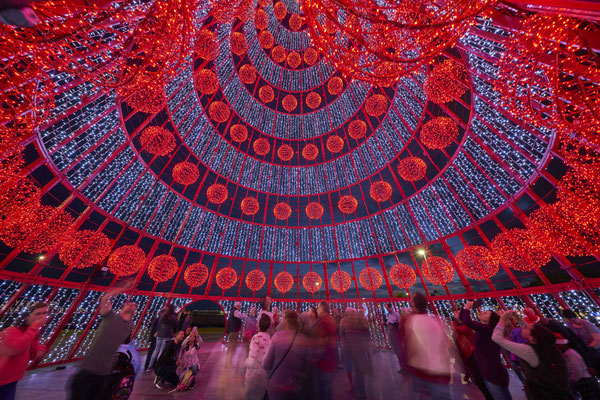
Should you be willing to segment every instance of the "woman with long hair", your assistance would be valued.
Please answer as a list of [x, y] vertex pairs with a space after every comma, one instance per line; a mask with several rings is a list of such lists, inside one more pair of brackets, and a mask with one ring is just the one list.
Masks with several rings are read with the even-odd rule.
[[175, 307], [171, 304], [169, 304], [161, 315], [160, 317], [158, 330], [156, 334], [156, 341], [155, 348], [150, 359], [149, 368], [152, 369], [156, 361], [160, 356], [169, 340], [171, 340], [176, 329], [177, 321], [177, 315], [175, 311]]
[[40, 345], [39, 341], [41, 328], [46, 324], [48, 313], [48, 305], [45, 303], [35, 303], [23, 314], [18, 322], [13, 326], [7, 328], [0, 332], [0, 399], [7, 400], [12, 400], [15, 398], [17, 382], [23, 378], [29, 361], [39, 362], [42, 358], [47, 350], [45, 346]]
[[519, 357], [521, 361], [521, 365], [525, 379], [525, 393], [528, 400], [569, 400], [574, 399], [569, 391], [569, 382], [567, 365], [560, 350], [556, 347], [556, 337], [551, 331], [539, 324], [526, 324], [522, 329], [522, 335], [529, 343], [515, 343], [505, 338], [505, 328], [511, 318], [516, 313], [511, 310], [504, 313], [493, 332], [492, 340], [503, 348]]

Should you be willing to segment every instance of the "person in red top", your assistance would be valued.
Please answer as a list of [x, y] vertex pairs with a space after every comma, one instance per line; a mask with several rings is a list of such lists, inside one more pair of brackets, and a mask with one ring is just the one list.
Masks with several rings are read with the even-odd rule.
[[313, 377], [315, 398], [321, 400], [332, 400], [332, 381], [335, 370], [335, 354], [337, 343], [337, 331], [335, 322], [330, 313], [329, 305], [325, 302], [321, 302], [317, 308], [318, 320], [315, 327], [315, 333], [316, 339], [314, 357], [316, 362]]
[[30, 361], [39, 362], [47, 351], [46, 347], [39, 344], [40, 330], [47, 321], [48, 307], [47, 303], [36, 303], [27, 311], [23, 317], [23, 323], [16, 326], [12, 326], [0, 332], [0, 399], [7, 400], [12, 400], [15, 398], [17, 382], [23, 378], [29, 362]]

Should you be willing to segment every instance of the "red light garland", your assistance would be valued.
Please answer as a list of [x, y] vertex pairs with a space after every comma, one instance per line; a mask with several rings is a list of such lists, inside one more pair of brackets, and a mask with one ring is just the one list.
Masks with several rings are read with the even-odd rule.
[[199, 287], [203, 285], [207, 281], [209, 274], [208, 268], [204, 264], [200, 263], [196, 263], [188, 266], [184, 273], [184, 279], [187, 284], [192, 288]]
[[486, 280], [497, 274], [499, 269], [499, 261], [486, 246], [468, 246], [461, 250], [460, 250], [456, 256], [456, 262], [459, 268], [464, 274], [468, 278], [476, 280]]
[[282, 144], [277, 151], [277, 154], [280, 159], [284, 161], [288, 161], [292, 159], [294, 155], [294, 151], [292, 147], [286, 144]]
[[447, 147], [457, 139], [459, 132], [458, 124], [448, 117], [436, 117], [423, 125], [421, 129], [420, 139], [424, 146], [430, 149], [443, 149]]
[[358, 201], [353, 197], [349, 195], [345, 195], [340, 198], [340, 199], [338, 203], [338, 207], [341, 212], [345, 214], [350, 214], [355, 212], [357, 208], [358, 204]]
[[185, 161], [180, 163], [176, 164], [173, 169], [173, 179], [178, 183], [185, 185], [190, 185], [197, 181], [199, 177], [199, 171], [196, 165], [190, 162]]
[[217, 76], [214, 72], [208, 69], [201, 69], [194, 72], [194, 76], [195, 88], [201, 93], [205, 95], [209, 95], [213, 94], [217, 92], [219, 88], [219, 84]]
[[342, 293], [346, 291], [350, 288], [351, 284], [351, 278], [349, 274], [345, 271], [337, 270], [331, 276], [330, 282], [333, 289], [338, 292]]
[[135, 274], [141, 270], [146, 260], [146, 253], [140, 248], [134, 245], [126, 245], [115, 250], [109, 257], [107, 262], [110, 272], [119, 277], [122, 276], [129, 276]]
[[413, 286], [416, 282], [416, 274], [414, 270], [409, 266], [405, 264], [397, 264], [392, 266], [389, 272], [389, 277], [393, 284], [402, 289], [407, 289]]
[[300, 30], [303, 23], [303, 19], [297, 14], [292, 14], [289, 19], [289, 25], [292, 31], [298, 31]]
[[454, 272], [452, 266], [449, 261], [441, 257], [433, 256], [425, 259], [421, 265], [421, 271], [423, 275], [427, 280], [436, 285], [444, 285], [452, 280], [454, 276]]
[[262, 156], [266, 155], [270, 150], [270, 145], [267, 139], [263, 138], [258, 138], [253, 144], [253, 148], [256, 154]]
[[108, 254], [110, 250], [110, 240], [101, 232], [86, 230], [81, 230], [69, 235], [59, 250], [59, 259], [66, 265], [78, 269], [83, 269], [100, 263]]
[[427, 164], [420, 158], [418, 157], [407, 157], [399, 162], [397, 169], [398, 173], [402, 179], [411, 182], [417, 181], [423, 179], [426, 175]]
[[316, 159], [319, 153], [319, 150], [315, 144], [309, 143], [303, 148], [302, 152], [302, 156], [306, 159], [311, 161]]
[[281, 220], [285, 220], [289, 218], [291, 214], [292, 211], [290, 207], [287, 203], [282, 202], [275, 204], [274, 210], [274, 214], [277, 219]]
[[349, 123], [348, 128], [348, 133], [350, 137], [356, 140], [363, 138], [366, 134], [367, 130], [367, 126], [365, 122], [361, 120], [354, 120]]
[[218, 123], [223, 123], [229, 120], [230, 114], [230, 110], [229, 106], [225, 103], [220, 101], [212, 101], [209, 107], [209, 115], [211, 119]]
[[293, 277], [289, 272], [283, 271], [276, 275], [274, 280], [274, 284], [278, 291], [285, 293], [289, 291], [294, 285], [294, 281]]
[[460, 64], [452, 60], [445, 60], [443, 63], [436, 65], [427, 77], [424, 87], [425, 92], [429, 100], [438, 103], [448, 103], [461, 97], [466, 92], [467, 88], [468, 77], [466, 69]]
[[304, 275], [302, 282], [303, 286], [308, 292], [313, 293], [317, 292], [321, 288], [322, 284], [322, 279], [319, 274], [311, 271]]
[[253, 291], [257, 291], [261, 289], [264, 285], [266, 283], [266, 279], [265, 275], [262, 271], [258, 270], [252, 270], [246, 275], [245, 282], [248, 288]]
[[35, 207], [39, 205], [41, 194], [39, 187], [30, 178], [22, 178], [15, 175], [4, 180], [0, 184], [0, 215], [5, 217], [12, 213], [21, 211], [30, 207]]
[[153, 258], [148, 267], [147, 272], [151, 279], [158, 283], [166, 282], [174, 276], [179, 268], [177, 261], [174, 257], [170, 255], [164, 254], [165, 255], [160, 255]]
[[379, 94], [375, 94], [368, 98], [365, 102], [365, 110], [367, 114], [374, 117], [378, 117], [385, 113], [388, 106], [388, 102], [387, 98], [383, 95]]
[[231, 126], [230, 131], [230, 135], [233, 141], [239, 143], [241, 143], [245, 141], [248, 137], [248, 132], [247, 128], [243, 125], [237, 124], [235, 124]]
[[149, 114], [158, 113], [166, 106], [166, 99], [162, 85], [158, 85], [158, 88], [142, 87], [134, 91], [127, 97], [126, 102], [127, 104], [137, 111]]
[[171, 153], [175, 148], [176, 144], [174, 136], [169, 130], [156, 126], [150, 126], [143, 131], [141, 135], [140, 140], [143, 149], [149, 153], [158, 156], [165, 156]]
[[238, 278], [237, 274], [234, 269], [230, 267], [225, 268], [220, 270], [216, 275], [216, 283], [221, 289], [226, 290], [232, 288], [236, 283]]
[[319, 219], [322, 217], [324, 210], [320, 203], [316, 202], [311, 202], [306, 206], [305, 211], [307, 215], [310, 219]]
[[207, 190], [207, 195], [208, 199], [211, 203], [218, 204], [222, 204], [227, 200], [228, 196], [228, 192], [225, 186], [221, 184], [212, 184]]
[[535, 270], [540, 268], [550, 261], [551, 256], [547, 248], [547, 244], [540, 238], [536, 238], [529, 230], [515, 228], [498, 234], [494, 239], [491, 244], [494, 253], [505, 266], [518, 271], [526, 272]]
[[344, 141], [340, 136], [336, 135], [332, 135], [327, 139], [326, 146], [329, 151], [333, 153], [338, 153], [343, 149], [344, 145]]
[[252, 216], [256, 214], [259, 210], [260, 207], [258, 202], [256, 198], [252, 197], [247, 197], [242, 200], [241, 204], [241, 208], [242, 212], [246, 215]]
[[361, 284], [366, 290], [373, 291], [377, 290], [381, 286], [383, 279], [381, 273], [377, 270], [371, 267], [367, 267], [360, 272], [359, 276], [359, 280]]
[[389, 200], [391, 196], [392, 192], [392, 188], [390, 184], [384, 181], [377, 181], [372, 184], [369, 192], [372, 199], [378, 202], [383, 202]]

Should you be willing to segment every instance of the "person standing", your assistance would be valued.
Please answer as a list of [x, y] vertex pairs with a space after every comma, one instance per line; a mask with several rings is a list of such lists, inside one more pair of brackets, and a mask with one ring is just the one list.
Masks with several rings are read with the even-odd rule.
[[337, 346], [337, 331], [335, 322], [330, 313], [329, 303], [323, 301], [318, 305], [317, 312], [319, 318], [315, 327], [315, 353], [314, 357], [316, 362], [313, 371], [313, 378], [315, 398], [321, 400], [332, 400], [332, 382], [335, 369], [335, 354]]
[[514, 311], [510, 310], [503, 314], [493, 331], [492, 340], [503, 348], [519, 357], [525, 380], [525, 393], [528, 400], [572, 400], [573, 398], [569, 391], [569, 381], [567, 365], [560, 350], [556, 346], [556, 338], [552, 332], [540, 324], [528, 324], [523, 327], [522, 336], [528, 340], [528, 344], [515, 343], [505, 338], [505, 327], [509, 322], [510, 318], [515, 315]]
[[115, 287], [106, 292], [100, 303], [100, 313], [102, 320], [87, 357], [81, 362], [79, 371], [74, 374], [70, 381], [70, 400], [91, 400], [100, 398], [110, 382], [114, 355], [119, 347], [131, 334], [133, 330], [133, 317], [136, 311], [136, 304], [130, 301], [125, 302], [118, 314], [113, 311], [111, 301], [114, 296], [123, 292], [131, 286], [131, 281], [123, 287]]
[[263, 313], [258, 323], [259, 332], [251, 338], [248, 357], [245, 363], [246, 368], [245, 381], [247, 391], [246, 400], [263, 400], [266, 392], [267, 382], [267, 375], [265, 370], [262, 366], [263, 361], [271, 340], [270, 336], [267, 332], [271, 323], [269, 317]]
[[14, 400], [16, 393], [16, 388], [18, 381], [22, 379], [27, 368], [29, 361], [39, 362], [47, 351], [46, 347], [39, 344], [40, 331], [47, 321], [48, 311], [48, 305], [45, 303], [36, 303], [30, 307], [22, 317], [22, 322], [14, 326], [9, 327], [0, 332], [0, 399], [7, 400]]
[[352, 365], [352, 369], [355, 371], [357, 384], [360, 399], [363, 400], [367, 398], [366, 387], [366, 376], [372, 376], [372, 367], [369, 353], [371, 346], [370, 335], [367, 322], [362, 314], [358, 313], [355, 309], [349, 307], [345, 309], [345, 314], [340, 323], [340, 338], [344, 356], [348, 358]]
[[157, 317], [154, 318], [151, 325], [149, 333], [149, 348], [146, 355], [145, 365], [144, 368], [146, 372], [150, 371], [150, 361], [156, 345], [157, 334], [159, 327], [160, 323], [160, 319], [163, 313], [166, 312], [166, 308], [162, 308]]
[[259, 305], [261, 309], [258, 314], [257, 319], [258, 321], [264, 313], [269, 316], [271, 322], [270, 327], [268, 333], [272, 336], [275, 332], [276, 326], [272, 311], [271, 310], [271, 304], [272, 302], [270, 296], [265, 296], [260, 298]]
[[399, 328], [400, 322], [400, 314], [393, 309], [392, 303], [387, 303], [386, 308], [388, 312], [386, 323], [386, 326], [389, 340], [393, 351], [397, 358], [399, 362], [400, 369], [398, 372], [400, 373], [404, 367], [404, 364], [402, 354], [402, 348], [401, 337]]
[[416, 293], [411, 300], [412, 313], [403, 317], [404, 323], [405, 340], [407, 363], [407, 368], [411, 376], [412, 390], [417, 399], [449, 400], [450, 396], [449, 384], [451, 375], [451, 369], [449, 349], [450, 344], [448, 335], [438, 317], [427, 314], [427, 299], [420, 293]]
[[166, 344], [173, 336], [176, 329], [177, 321], [177, 315], [175, 312], [175, 308], [173, 304], [169, 304], [160, 318], [159, 326], [157, 331], [155, 348], [151, 357], [149, 367], [150, 369], [154, 368], [156, 361], [160, 356]]
[[[517, 377], [524, 384], [524, 378], [521, 370], [519, 357], [511, 353], [510, 354], [509, 361], [511, 366]], [[524, 308], [523, 311], [524, 317], [523, 322], [526, 324], [534, 324], [540, 321], [540, 319], [531, 308]], [[522, 327], [518, 326], [511, 331], [510, 336], [510, 341], [517, 343], [525, 343], [529, 342], [522, 336]]]
[[237, 349], [241, 329], [243, 320], [246, 318], [246, 315], [241, 312], [241, 302], [238, 301], [234, 303], [234, 307], [230, 310], [226, 326], [226, 332], [228, 336], [227, 356], [226, 361], [226, 365], [230, 365]]
[[460, 313], [460, 317], [463, 323], [475, 331], [474, 338], [474, 357], [478, 368], [484, 381], [486, 386], [494, 399], [499, 400], [511, 400], [512, 398], [509, 388], [509, 375], [501, 359], [500, 346], [492, 340], [492, 334], [496, 325], [501, 317], [492, 310], [480, 311], [478, 315], [480, 323], [471, 319], [471, 311], [474, 301], [467, 301]]
[[274, 334], [264, 357], [262, 365], [268, 374], [267, 392], [270, 400], [304, 400], [309, 397], [302, 391], [306, 389], [309, 350], [306, 337], [300, 331], [300, 324], [297, 312], [292, 310], [286, 310], [282, 322], [283, 329]]

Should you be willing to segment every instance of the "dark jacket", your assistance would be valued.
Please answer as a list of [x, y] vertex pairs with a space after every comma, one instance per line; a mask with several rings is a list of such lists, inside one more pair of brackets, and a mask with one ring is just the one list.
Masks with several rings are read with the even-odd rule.
[[167, 366], [172, 366], [176, 365], [176, 363], [181, 347], [181, 343], [176, 344], [174, 340], [169, 340], [166, 344], [164, 349], [156, 363], [156, 368]]
[[496, 385], [505, 386], [509, 386], [509, 375], [501, 360], [501, 353], [500, 346], [491, 340], [494, 328], [493, 326], [474, 321], [471, 318], [469, 310], [463, 309], [460, 312], [460, 318], [464, 324], [475, 331], [473, 338], [474, 350], [474, 357], [483, 379]]
[[158, 327], [157, 337], [162, 338], [171, 338], [175, 331], [177, 323], [177, 318], [176, 313], [164, 320], [162, 318], [159, 323], [159, 329]]
[[149, 337], [150, 342], [155, 342], [156, 340], [155, 334], [157, 333], [159, 328], [160, 322], [160, 318], [158, 317], [156, 317], [153, 321], [150, 328]]
[[521, 365], [525, 378], [525, 392], [528, 400], [569, 400], [573, 399], [569, 389], [568, 371], [566, 363], [560, 351], [555, 347], [551, 349], [538, 349], [536, 345], [532, 345], [540, 362], [536, 368], [532, 367], [526, 362], [522, 362]]

